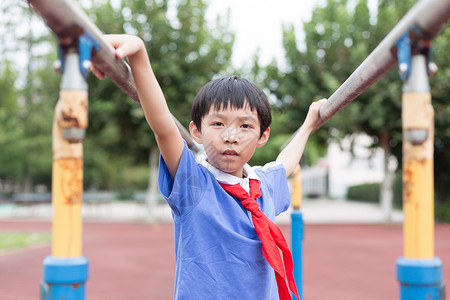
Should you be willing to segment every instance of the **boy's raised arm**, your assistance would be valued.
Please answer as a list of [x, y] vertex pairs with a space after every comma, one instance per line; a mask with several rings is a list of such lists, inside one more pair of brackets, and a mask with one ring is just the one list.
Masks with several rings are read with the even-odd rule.
[[284, 166], [286, 171], [286, 175], [289, 176], [294, 172], [299, 163], [303, 153], [306, 144], [310, 134], [315, 130], [319, 116], [319, 111], [320, 107], [327, 99], [323, 99], [318, 101], [314, 102], [310, 105], [308, 113], [303, 124], [295, 134], [295, 135], [286, 147], [281, 151], [276, 160], [277, 162], [281, 162]]
[[[155, 135], [157, 143], [165, 162], [173, 179], [177, 170], [179, 161], [184, 147], [182, 137], [168, 108], [165, 98], [152, 69], [143, 41], [139, 37], [128, 35], [105, 35], [104, 37], [109, 41], [116, 50], [116, 56], [121, 59], [127, 57], [134, 79], [143, 110], [147, 121]], [[96, 76], [102, 79], [104, 75], [99, 73], [97, 70], [93, 70]]]

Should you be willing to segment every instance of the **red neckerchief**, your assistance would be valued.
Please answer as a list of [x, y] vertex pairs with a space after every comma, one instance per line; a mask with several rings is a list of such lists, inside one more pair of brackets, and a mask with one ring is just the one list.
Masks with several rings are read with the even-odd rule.
[[[259, 208], [259, 204], [254, 200], [262, 196], [258, 180], [254, 179], [250, 179], [250, 195], [244, 190], [240, 184], [230, 185], [219, 182], [226, 192], [239, 199], [244, 207], [251, 212], [252, 219], [257, 235], [261, 241], [263, 254], [270, 266], [274, 269], [277, 283], [280, 300], [292, 299], [288, 289], [300, 300], [293, 275], [293, 263], [291, 254], [287, 243], [281, 231], [276, 224], [271, 221]], [[280, 249], [283, 254], [283, 259], [281, 258]]]

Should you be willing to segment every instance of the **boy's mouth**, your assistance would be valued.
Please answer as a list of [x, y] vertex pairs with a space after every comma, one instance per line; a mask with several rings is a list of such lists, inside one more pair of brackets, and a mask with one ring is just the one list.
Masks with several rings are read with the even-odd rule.
[[224, 150], [226, 151], [222, 152], [222, 155], [227, 156], [236, 156], [239, 154], [234, 150]]

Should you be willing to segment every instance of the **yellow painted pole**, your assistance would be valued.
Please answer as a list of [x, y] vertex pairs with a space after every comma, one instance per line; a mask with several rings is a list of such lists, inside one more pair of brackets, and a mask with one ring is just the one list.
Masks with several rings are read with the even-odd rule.
[[[434, 258], [434, 203], [433, 170], [434, 112], [431, 102], [431, 95], [427, 88], [428, 82], [426, 73], [418, 75], [425, 77], [422, 81], [425, 86], [421, 91], [416, 86], [403, 93], [402, 102], [403, 146], [403, 188], [404, 234], [404, 258], [429, 259]], [[426, 64], [425, 57], [421, 55], [414, 55], [413, 64], [419, 65], [424, 71]], [[417, 82], [413, 77], [412, 82]]]
[[82, 255], [82, 225], [81, 208], [83, 185], [83, 150], [82, 146], [88, 121], [87, 107], [88, 93], [87, 81], [81, 71], [86, 71], [85, 67], [89, 66], [88, 60], [83, 59], [83, 69], [80, 69], [81, 61], [78, 51], [82, 47], [88, 47], [79, 38], [80, 48], [73, 45], [60, 45], [63, 56], [63, 73], [59, 97], [55, 110], [52, 132], [53, 167], [52, 174], [52, 202], [53, 206], [52, 241], [52, 254], [45, 258], [43, 264], [43, 279], [41, 283], [41, 300], [57, 299], [74, 300], [85, 300], [85, 284], [89, 274], [89, 260]]
[[[291, 243], [293, 263], [293, 270], [294, 278], [297, 284], [300, 299], [303, 299], [303, 244], [304, 228], [303, 215], [300, 210], [302, 198], [301, 168], [299, 164], [294, 171], [292, 186], [291, 199], [291, 204], [293, 209], [291, 215]], [[293, 299], [297, 299], [294, 295]]]
[[433, 172], [434, 112], [431, 102], [431, 97], [428, 76], [437, 70], [429, 60], [431, 42], [428, 36], [421, 36], [413, 29], [399, 41], [398, 46], [399, 67], [401, 76], [404, 81], [402, 103], [403, 149], [403, 200], [404, 222], [403, 228], [404, 236], [404, 255], [397, 260], [397, 279], [400, 285], [399, 295], [401, 300], [444, 300], [445, 290], [442, 274], [442, 262], [438, 257], [434, 257], [434, 199]]
[[295, 210], [299, 210], [301, 206], [302, 198], [302, 190], [301, 173], [301, 169], [300, 165], [298, 165], [295, 170], [293, 175], [292, 184], [293, 184], [292, 189], [291, 204]]
[[[81, 210], [83, 186], [83, 153], [82, 142], [88, 121], [87, 107], [88, 103], [88, 94], [87, 89], [75, 89], [70, 87], [75, 83], [76, 88], [78, 80], [82, 84], [84, 79], [81, 74], [73, 76], [64, 82], [65, 73], [63, 77], [63, 82], [56, 108], [53, 123], [53, 140], [52, 144], [53, 156], [52, 201], [54, 211], [52, 231], [53, 235], [52, 248], [52, 256], [64, 258], [78, 257], [82, 255], [82, 221]], [[68, 53], [66, 59], [66, 68], [70, 68], [72, 63], [78, 71], [79, 62], [77, 53]]]

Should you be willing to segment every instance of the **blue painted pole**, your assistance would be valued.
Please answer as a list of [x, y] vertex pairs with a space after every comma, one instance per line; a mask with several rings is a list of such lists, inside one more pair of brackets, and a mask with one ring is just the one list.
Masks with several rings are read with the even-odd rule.
[[436, 257], [432, 259], [414, 259], [401, 257], [397, 261], [397, 278], [400, 284], [400, 300], [444, 300], [444, 285], [442, 281], [442, 263], [440, 259]]
[[[297, 285], [298, 292], [301, 299], [303, 299], [303, 245], [304, 227], [302, 215], [302, 211], [294, 209], [291, 214], [291, 242], [293, 262], [294, 267], [293, 272], [295, 281]], [[293, 299], [297, 299], [294, 295]]]
[[85, 283], [88, 278], [88, 269], [89, 263], [86, 257], [82, 256], [77, 258], [60, 258], [49, 256], [45, 258], [43, 265], [43, 279], [41, 282], [41, 300], [81, 300], [85, 299]]

